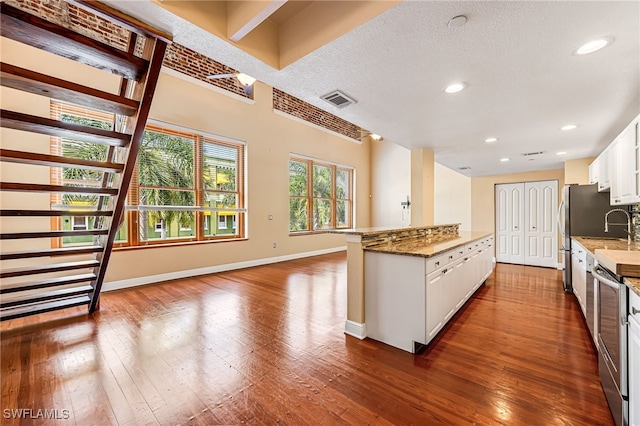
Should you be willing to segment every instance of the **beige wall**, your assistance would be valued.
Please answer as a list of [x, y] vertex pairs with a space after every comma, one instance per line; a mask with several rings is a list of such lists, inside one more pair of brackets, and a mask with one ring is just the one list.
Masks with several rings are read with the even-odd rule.
[[527, 182], [547, 180], [558, 180], [559, 194], [561, 189], [564, 184], [564, 170], [552, 170], [480, 177], [471, 178], [471, 190], [472, 228], [475, 231], [495, 231], [495, 213], [494, 188], [496, 184], [506, 183]]
[[434, 174], [434, 152], [425, 148], [420, 149], [415, 149], [411, 151], [411, 207], [412, 212], [411, 221], [411, 226], [426, 226], [434, 224], [434, 195], [435, 191]]
[[[337, 249], [347, 246], [343, 235], [324, 234], [301, 236], [288, 236], [288, 163], [290, 152], [350, 166], [356, 168], [356, 225], [362, 227], [370, 226], [370, 149], [368, 143], [355, 143], [333, 134], [275, 114], [272, 109], [271, 87], [256, 82], [255, 103], [251, 104], [203, 87], [188, 80], [162, 73], [150, 115], [152, 119], [246, 142], [247, 149], [248, 241], [210, 243], [156, 248], [139, 248], [114, 251], [106, 276], [106, 282], [123, 280], [209, 267], [296, 255], [300, 253]], [[3, 40], [2, 51], [3, 61], [46, 71], [70, 79], [79, 78], [89, 84], [103, 83], [105, 74], [76, 63], [61, 62], [47, 54]], [[45, 116], [49, 114], [49, 99], [8, 89], [2, 89], [2, 107]], [[24, 167], [6, 167], [2, 165], [3, 180], [12, 181], [23, 179]], [[21, 142], [19, 132], [2, 129], [2, 145], [9, 147]], [[39, 169], [39, 174], [27, 173], [48, 184], [48, 167], [31, 166]], [[47, 151], [49, 138], [36, 136], [39, 150]], [[3, 227], [18, 225], [3, 220]], [[49, 195], [44, 195], [41, 204], [47, 204]], [[113, 86], [114, 79], [106, 78], [108, 85]]]
[[564, 165], [564, 180], [565, 184], [589, 184], [589, 165], [595, 160], [595, 156], [586, 158], [571, 160], [566, 161]]
[[471, 178], [465, 176], [438, 163], [435, 163], [434, 174], [434, 224], [460, 223], [460, 231], [471, 231], [472, 206], [471, 205]]

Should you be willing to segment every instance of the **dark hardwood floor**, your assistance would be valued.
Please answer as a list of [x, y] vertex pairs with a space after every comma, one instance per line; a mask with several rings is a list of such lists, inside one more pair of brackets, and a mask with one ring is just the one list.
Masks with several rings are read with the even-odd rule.
[[[383, 424], [576, 425], [613, 425], [597, 374], [597, 361], [575, 299], [562, 291], [560, 272], [549, 269], [501, 265], [437, 339], [421, 355], [413, 355], [369, 339], [362, 341], [343, 334], [346, 311], [346, 254], [335, 254], [102, 294], [101, 310], [90, 317], [79, 308], [6, 322], [1, 324], [2, 424], [141, 425], [288, 424], [292, 425]], [[62, 420], [10, 420], [7, 409], [53, 410]]]

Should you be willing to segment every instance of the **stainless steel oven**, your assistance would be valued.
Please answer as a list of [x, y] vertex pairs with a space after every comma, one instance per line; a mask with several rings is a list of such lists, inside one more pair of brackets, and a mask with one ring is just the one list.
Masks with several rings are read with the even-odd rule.
[[592, 272], [593, 277], [598, 281], [598, 315], [599, 371], [601, 383], [614, 419], [617, 426], [626, 426], [628, 422], [628, 393], [627, 372], [628, 368], [627, 331], [628, 289], [621, 281], [621, 277], [617, 276], [596, 262]]

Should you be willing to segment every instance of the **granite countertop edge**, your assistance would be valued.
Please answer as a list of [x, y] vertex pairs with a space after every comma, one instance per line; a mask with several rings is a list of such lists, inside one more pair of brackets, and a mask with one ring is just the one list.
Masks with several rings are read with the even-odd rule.
[[[629, 246], [625, 240], [599, 239], [595, 237], [583, 237], [575, 236], [577, 237], [572, 237], [595, 257], [596, 257], [595, 251], [599, 249], [621, 250], [640, 251], [640, 247], [635, 242], [630, 245]], [[630, 289], [640, 296], [640, 278], [625, 277], [624, 282]]]
[[461, 231], [458, 235], [448, 239], [434, 242], [425, 242], [425, 237], [420, 237], [414, 238], [408, 241], [395, 242], [391, 242], [381, 245], [364, 248], [365, 252], [366, 251], [397, 255], [401, 255], [430, 258], [436, 256], [453, 249], [463, 246], [467, 244], [493, 235], [493, 232], [477, 231]]

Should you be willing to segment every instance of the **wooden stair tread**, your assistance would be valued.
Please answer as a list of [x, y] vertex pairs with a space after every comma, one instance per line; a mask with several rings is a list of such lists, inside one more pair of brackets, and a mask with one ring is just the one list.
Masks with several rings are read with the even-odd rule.
[[1, 4], [2, 19], [0, 27], [1, 35], [32, 46], [126, 78], [138, 81], [148, 68], [149, 62], [134, 55], [83, 35], [3, 3]]
[[45, 292], [25, 294], [15, 293], [3, 296], [0, 300], [0, 308], [5, 308], [34, 303], [38, 303], [50, 300], [71, 297], [91, 293], [94, 288], [90, 285], [86, 285], [82, 286], [54, 290]]
[[60, 166], [71, 168], [76, 168], [101, 171], [106, 172], [121, 172], [124, 168], [124, 164], [81, 159], [54, 155], [19, 151], [4, 149], [0, 149], [0, 160], [4, 161], [25, 164], [51, 166], [55, 167]]
[[0, 321], [2, 321], [38, 314], [66, 308], [89, 304], [91, 300], [88, 296], [81, 296], [44, 303], [0, 310]]
[[[35, 184], [11, 182], [0, 182], [0, 190], [5, 191], [41, 192], [51, 192], [73, 194], [95, 194], [110, 195], [114, 196], [118, 194], [118, 190], [114, 188], [86, 187], [59, 185]], [[84, 216], [97, 216], [97, 210], [91, 214], [81, 215]], [[61, 216], [66, 216], [71, 214], [61, 214]], [[57, 214], [50, 214], [49, 216], [54, 216]]]
[[86, 268], [93, 268], [99, 266], [100, 262], [97, 260], [86, 260], [82, 261], [68, 262], [55, 264], [41, 265], [27, 267], [13, 268], [5, 268], [0, 271], [0, 278], [4, 278], [37, 274], [70, 270]]
[[86, 230], [72, 230], [50, 231], [25, 232], [5, 233], [0, 234], [0, 240], [34, 238], [48, 238], [71, 237], [75, 236], [98, 235], [107, 235], [109, 230], [107, 229], [88, 229]]
[[120, 147], [126, 146], [130, 141], [132, 135], [66, 122], [2, 109], [0, 112], [1, 125], [2, 127], [60, 137]]
[[9, 260], [40, 257], [49, 257], [86, 254], [101, 252], [103, 247], [96, 245], [92, 245], [88, 246], [80, 246], [56, 248], [51, 249], [22, 251], [0, 253], [0, 260]]
[[114, 112], [122, 115], [133, 116], [137, 111], [140, 103], [128, 98], [46, 75], [4, 63], [0, 63], [0, 83], [4, 86], [88, 107], [104, 111]]
[[73, 284], [95, 280], [96, 275], [92, 273], [88, 273], [84, 274], [80, 274], [62, 277], [58, 277], [54, 278], [36, 281], [16, 283], [7, 285], [0, 284], [0, 294], [37, 289], [41, 288], [61, 286], [64, 285]]
[[[114, 211], [106, 210], [14, 210], [6, 209], [4, 210], [0, 210], [0, 217], [4, 216], [7, 217], [17, 217], [21, 216], [32, 217], [50, 217], [73, 216], [86, 216], [90, 217], [101, 216], [112, 216]], [[4, 184], [0, 183], [0, 190]], [[55, 191], [47, 191], [51, 193]]]

